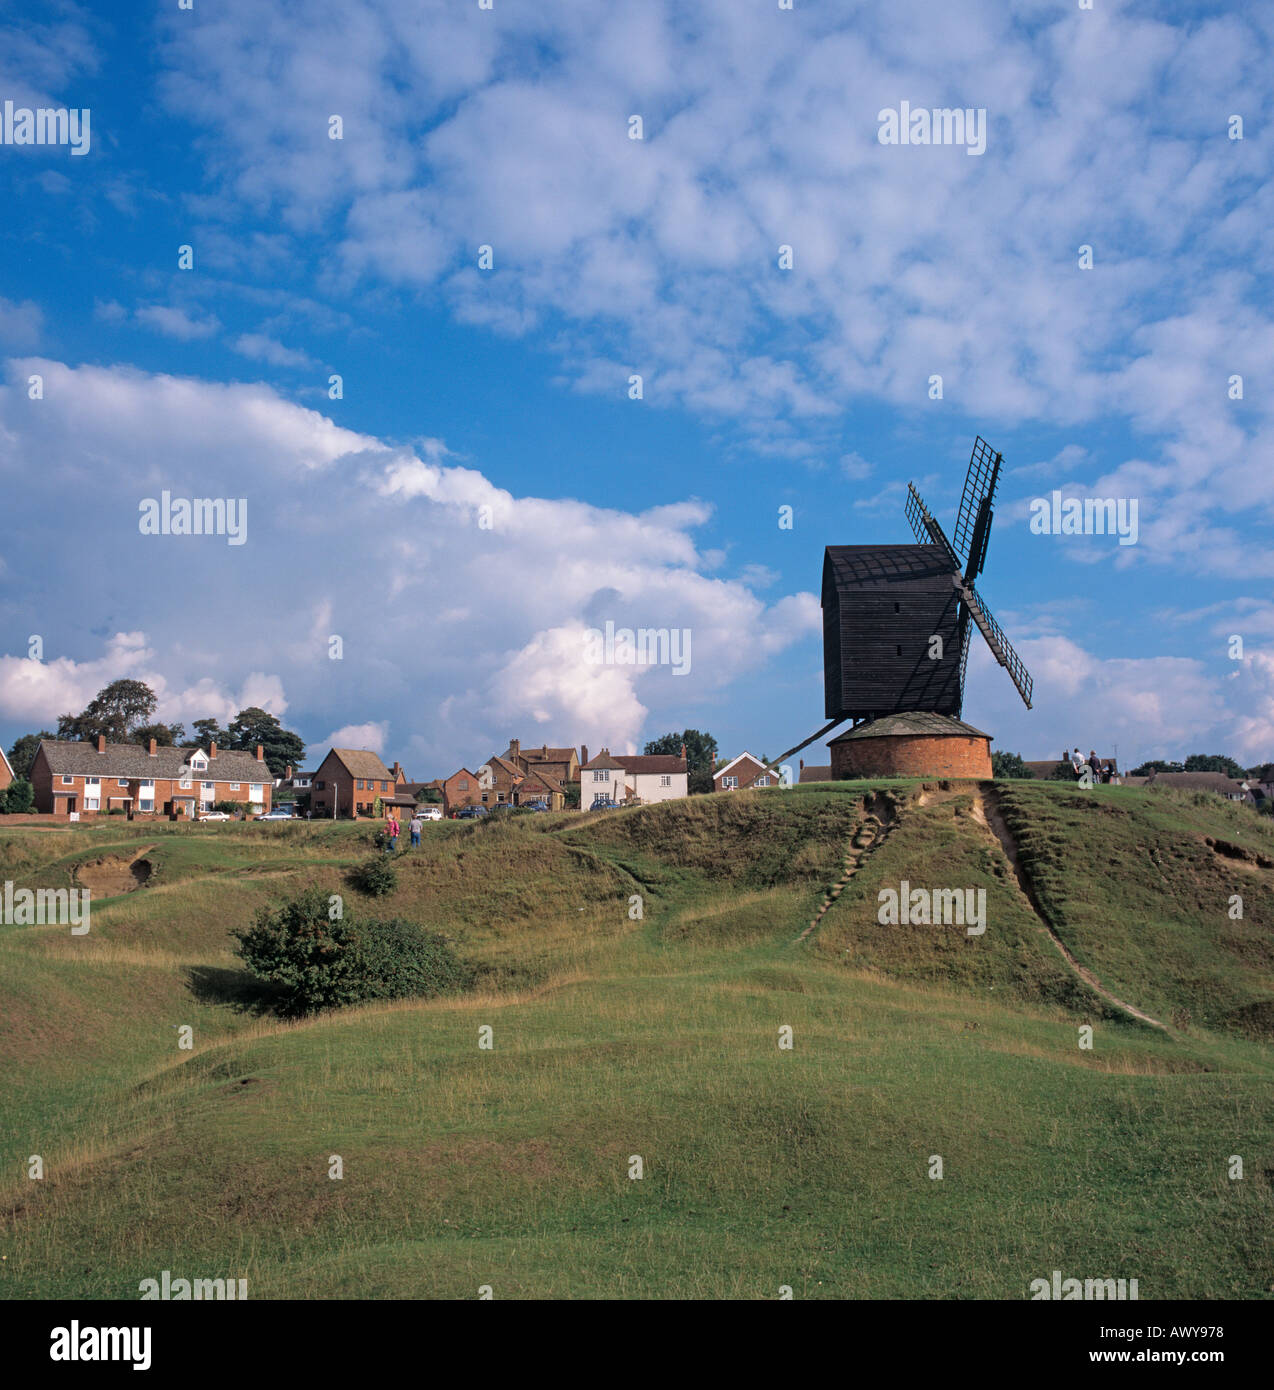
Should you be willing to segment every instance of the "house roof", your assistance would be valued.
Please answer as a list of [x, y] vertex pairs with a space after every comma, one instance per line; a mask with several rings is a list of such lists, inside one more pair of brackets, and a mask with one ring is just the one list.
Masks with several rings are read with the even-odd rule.
[[527, 774], [523, 781], [522, 788], [524, 792], [528, 789], [533, 789], [536, 784], [544, 786], [547, 790], [565, 795], [565, 789], [561, 782], [550, 774], [533, 767]]
[[626, 772], [636, 775], [665, 774], [679, 774], [688, 772], [686, 759], [673, 755], [615, 755], [615, 759]]
[[831, 780], [831, 766], [807, 766], [800, 769], [799, 783], [825, 782]]
[[886, 716], [864, 722], [830, 741], [829, 746], [849, 741], [867, 738], [898, 736], [953, 736], [991, 738], [989, 734], [959, 720], [930, 711], [911, 711]]
[[466, 767], [462, 766], [440, 785], [445, 785], [445, 782], [449, 782], [461, 776], [463, 776], [477, 780], [477, 774]]
[[1200, 790], [1211, 791], [1230, 796], [1245, 795], [1247, 789], [1244, 782], [1213, 771], [1174, 773], [1156, 772], [1148, 780], [1150, 784], [1157, 786], [1161, 785], [1188, 790]]
[[378, 755], [368, 750], [332, 748], [328, 757], [336, 757], [349, 774], [357, 779], [367, 779], [393, 781], [392, 775]]
[[621, 762], [611, 755], [608, 749], [603, 749], [580, 770], [600, 770], [605, 769], [626, 770]]
[[[516, 754], [530, 762], [562, 762], [569, 763], [576, 754], [576, 750], [572, 747], [557, 748], [543, 745], [537, 747], [521, 746], [520, 744]], [[511, 742], [504, 756], [509, 759], [514, 756], [513, 746]]]
[[7, 757], [4, 752], [3, 748], [0, 748], [0, 761], [8, 772], [11, 779], [14, 775], [12, 767]]
[[[179, 779], [195, 755], [202, 753], [207, 758], [207, 750], [197, 747], [158, 747], [152, 758], [147, 747], [135, 744], [107, 743], [104, 753], [99, 753], [96, 742], [81, 741], [41, 740], [40, 745], [51, 772], [56, 775], [100, 775], [112, 777]], [[244, 750], [219, 750], [215, 759], [208, 759], [208, 768], [197, 773], [200, 779], [260, 782], [273, 780], [267, 764]]]
[[717, 772], [713, 774], [714, 781], [723, 776], [745, 759], [755, 765], [759, 772], [767, 771], [766, 765], [748, 752], [744, 751], [723, 767]]
[[487, 765], [499, 768], [516, 781], [524, 776], [523, 770], [503, 756], [493, 754], [487, 761]]

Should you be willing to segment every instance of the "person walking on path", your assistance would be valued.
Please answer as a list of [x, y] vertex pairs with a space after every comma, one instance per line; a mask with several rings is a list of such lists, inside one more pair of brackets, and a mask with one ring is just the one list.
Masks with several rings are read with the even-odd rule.
[[414, 814], [409, 826], [411, 847], [416, 848], [420, 848], [422, 824], [423, 823], [418, 809]]

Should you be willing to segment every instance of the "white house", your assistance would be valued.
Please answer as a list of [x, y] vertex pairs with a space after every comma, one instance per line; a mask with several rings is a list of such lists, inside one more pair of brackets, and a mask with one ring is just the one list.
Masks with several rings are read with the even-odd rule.
[[645, 804], [686, 797], [688, 793], [688, 777], [687, 762], [683, 751], [682, 756], [664, 755], [614, 755], [613, 760], [619, 763], [624, 773], [625, 797], [636, 796]]
[[604, 747], [599, 754], [582, 766], [580, 772], [580, 809], [588, 811], [596, 797], [608, 797], [619, 803], [627, 798], [627, 774], [622, 763]]

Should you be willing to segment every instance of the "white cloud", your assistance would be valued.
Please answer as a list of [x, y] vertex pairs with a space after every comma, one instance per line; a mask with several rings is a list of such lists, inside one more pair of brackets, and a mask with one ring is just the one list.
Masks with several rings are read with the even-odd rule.
[[302, 351], [291, 349], [265, 334], [251, 333], [239, 335], [231, 345], [235, 351], [250, 358], [280, 367], [307, 368], [314, 366], [314, 359]]
[[135, 320], [144, 327], [179, 340], [187, 341], [211, 337], [217, 332], [220, 326], [214, 315], [201, 319], [194, 318], [181, 308], [165, 305], [140, 306], [134, 313]]

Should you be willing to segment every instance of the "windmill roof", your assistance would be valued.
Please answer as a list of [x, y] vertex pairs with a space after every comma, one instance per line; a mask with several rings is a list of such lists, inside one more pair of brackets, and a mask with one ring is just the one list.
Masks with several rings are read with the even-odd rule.
[[828, 746], [859, 739], [898, 736], [951, 736], [991, 738], [989, 734], [959, 720], [930, 711], [913, 711], [890, 715], [863, 723], [830, 741]]

